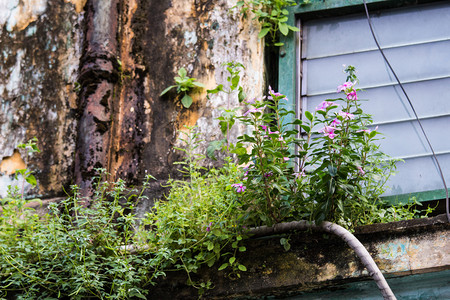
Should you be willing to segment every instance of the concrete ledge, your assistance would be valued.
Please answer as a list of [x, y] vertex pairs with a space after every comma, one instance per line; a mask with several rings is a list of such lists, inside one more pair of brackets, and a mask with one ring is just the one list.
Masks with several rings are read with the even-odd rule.
[[[368, 276], [367, 272], [351, 249], [340, 238], [317, 232], [293, 232], [280, 235], [246, 240], [247, 251], [239, 255], [238, 260], [247, 267], [248, 272], [241, 272], [241, 279], [233, 279], [232, 275], [224, 271], [217, 271], [218, 265], [212, 268], [204, 268], [193, 276], [193, 280], [211, 280], [216, 287], [203, 295], [207, 299], [259, 299], [263, 297], [284, 297], [302, 292], [363, 280], [372, 280]], [[382, 272], [389, 278], [450, 269], [450, 224], [445, 222], [445, 215], [432, 218], [421, 219], [366, 226], [356, 229], [356, 235], [371, 253]], [[197, 290], [186, 285], [187, 277], [183, 272], [168, 273], [167, 278], [149, 292], [150, 299], [198, 299]], [[289, 238], [291, 249], [286, 252], [280, 242], [281, 237]]]

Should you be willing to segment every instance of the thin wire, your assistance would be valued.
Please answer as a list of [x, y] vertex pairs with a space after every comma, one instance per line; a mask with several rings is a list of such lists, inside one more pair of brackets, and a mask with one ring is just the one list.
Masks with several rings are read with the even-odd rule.
[[418, 123], [425, 138], [432, 152], [435, 161], [437, 165], [442, 182], [443, 183], [446, 195], [446, 214], [448, 222], [450, 223], [449, 200], [449, 195], [448, 190], [442, 170], [440, 164], [433, 148], [424, 129], [420, 120], [412, 103], [402, 84], [388, 60], [379, 44], [374, 32], [370, 16], [368, 10], [366, 0], [363, 0], [365, 10], [368, 22], [372, 35], [377, 46], [384, 59], [388, 66], [398, 83], [401, 89], [406, 97]]

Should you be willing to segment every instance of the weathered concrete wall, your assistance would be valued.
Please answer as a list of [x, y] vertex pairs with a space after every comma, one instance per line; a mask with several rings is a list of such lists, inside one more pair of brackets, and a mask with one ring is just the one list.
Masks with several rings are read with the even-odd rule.
[[[239, 262], [247, 267], [247, 272], [241, 272], [241, 278], [237, 279], [226, 271], [216, 271], [220, 264], [211, 268], [204, 268], [196, 274], [191, 275], [192, 280], [211, 281], [215, 288], [206, 292], [204, 299], [264, 299], [272, 297], [276, 299], [303, 292], [360, 280], [372, 280], [356, 255], [346, 243], [337, 237], [319, 232], [287, 232], [284, 234], [249, 240], [245, 244], [247, 250], [237, 256]], [[450, 270], [450, 226], [444, 214], [437, 217], [366, 226], [358, 228], [355, 234], [368, 250], [383, 273], [389, 278], [446, 270]], [[183, 272], [169, 273], [167, 278], [149, 292], [156, 299], [198, 299], [197, 290], [186, 285], [187, 275]], [[288, 239], [292, 247], [286, 252], [280, 242], [281, 237]], [[372, 289], [377, 289], [375, 283]], [[380, 293], [376, 297], [382, 298]]]
[[39, 183], [38, 188], [29, 193], [50, 196], [61, 192], [62, 185], [71, 181], [75, 136], [77, 121], [75, 111], [77, 107], [76, 94], [73, 89], [78, 76], [78, 70], [83, 34], [81, 24], [83, 20], [83, 1], [33, 0], [0, 0], [0, 7], [0, 144], [0, 197], [5, 196], [7, 185], [13, 183], [10, 176], [16, 169], [25, 167], [25, 151], [14, 151], [17, 145], [35, 136], [39, 138], [39, 146], [44, 151], [28, 158], [28, 168], [35, 170]]
[[[260, 26], [252, 20], [245, 21], [235, 12], [229, 10], [237, 1], [186, 0], [166, 1], [146, 0], [49, 0], [21, 1], [0, 0], [0, 41], [2, 62], [0, 66], [1, 127], [0, 138], [0, 197], [5, 195], [6, 186], [12, 182], [11, 175], [15, 169], [26, 165], [37, 173], [38, 188], [28, 193], [48, 197], [60, 194], [62, 186], [77, 183], [89, 193], [91, 188], [90, 179], [98, 167], [105, 168], [110, 174], [110, 179], [124, 178], [131, 184], [138, 184], [147, 171], [161, 180], [178, 175], [172, 163], [180, 158], [172, 147], [177, 144], [177, 133], [186, 126], [197, 125], [205, 141], [199, 151], [205, 151], [209, 142], [221, 137], [216, 117], [220, 114], [219, 108], [227, 105], [228, 98], [223, 93], [206, 100], [206, 89], [195, 91], [193, 104], [188, 110], [181, 106], [174, 93], [162, 98], [158, 95], [168, 86], [174, 84], [173, 78], [181, 67], [186, 67], [189, 77], [195, 77], [209, 89], [226, 82], [226, 75], [221, 65], [232, 60], [243, 63], [246, 67], [243, 85], [249, 97], [259, 97], [263, 89], [263, 44], [256, 38]], [[26, 159], [23, 152], [14, 152], [18, 143], [24, 142], [34, 136], [38, 137], [42, 152]], [[237, 97], [232, 96], [230, 106], [237, 106]], [[244, 128], [236, 128], [231, 136], [235, 136]]]
[[[177, 131], [187, 126], [197, 125], [205, 142], [200, 151], [205, 151], [208, 142], [220, 138], [218, 122], [214, 119], [220, 115], [218, 108], [226, 106], [227, 98], [224, 94], [214, 95], [208, 102], [205, 89], [194, 94], [194, 104], [188, 109], [183, 108], [178, 101], [174, 101], [174, 93], [164, 98], [158, 97], [162, 90], [173, 83], [173, 78], [181, 67], [185, 67], [190, 75], [206, 85], [208, 90], [220, 83], [226, 83], [226, 74], [221, 64], [235, 60], [243, 63], [246, 68], [243, 84], [249, 97], [255, 97], [261, 94], [263, 87], [263, 45], [257, 38], [259, 27], [253, 22], [241, 22], [237, 14], [228, 12], [237, 1], [179, 0], [177, 1], [140, 1], [137, 6], [132, 27], [135, 37], [132, 48], [135, 67], [133, 71], [136, 77], [132, 82], [139, 85], [133, 94], [143, 95], [144, 101], [142, 106], [146, 132], [143, 136], [142, 153], [140, 160], [141, 170], [147, 170], [158, 178], [163, 179], [176, 174], [172, 163], [178, 158], [172, 147], [177, 143]], [[237, 96], [230, 97], [232, 106], [237, 105]], [[139, 90], [141, 84], [145, 88]], [[237, 127], [233, 135], [237, 135]]]

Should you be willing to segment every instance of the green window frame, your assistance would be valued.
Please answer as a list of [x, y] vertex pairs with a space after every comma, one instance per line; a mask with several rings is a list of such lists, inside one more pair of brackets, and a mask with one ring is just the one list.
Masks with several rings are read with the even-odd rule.
[[[279, 69], [278, 74], [278, 89], [287, 96], [288, 101], [280, 104], [287, 109], [296, 111], [299, 115], [297, 104], [301, 82], [301, 66], [297, 66], [300, 61], [300, 33], [291, 33], [287, 36], [281, 36], [281, 42], [285, 43], [279, 50], [278, 65]], [[342, 16], [354, 13], [364, 13], [364, 4], [363, 0], [312, 0], [307, 4], [300, 4], [288, 8], [289, 14], [288, 25], [300, 27], [301, 22], [318, 18]], [[415, 196], [419, 202], [445, 199], [445, 189], [442, 189], [389, 196], [384, 198], [390, 202], [406, 202], [411, 196]], [[439, 2], [436, 0], [412, 1], [402, 0], [365, 0], [370, 11], [399, 7], [407, 5], [414, 5], [433, 2]], [[285, 122], [292, 122], [293, 116]]]

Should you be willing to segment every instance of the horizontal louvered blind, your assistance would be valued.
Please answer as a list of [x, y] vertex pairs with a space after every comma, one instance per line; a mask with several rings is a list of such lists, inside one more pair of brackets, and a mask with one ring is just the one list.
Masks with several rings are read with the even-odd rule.
[[[353, 15], [344, 17], [321, 19], [303, 23], [302, 58], [301, 108], [312, 112], [322, 100], [329, 98], [337, 98], [336, 87], [345, 80], [346, 75], [342, 73], [343, 65], [355, 65], [360, 82], [359, 88], [364, 89], [359, 94], [359, 98], [370, 99], [362, 104], [365, 112], [372, 114], [376, 125], [386, 138], [380, 142], [383, 151], [396, 158], [404, 158], [404, 163], [397, 163], [398, 172], [387, 184], [392, 188], [385, 196], [437, 190], [443, 189], [439, 174], [428, 147], [411, 109], [401, 90], [376, 47], [371, 34], [365, 15]], [[422, 6], [416, 6], [380, 12], [372, 15], [372, 20], [379, 43], [404, 86], [413, 103], [438, 157], [448, 186], [450, 182], [450, 3], [442, 3]]]

